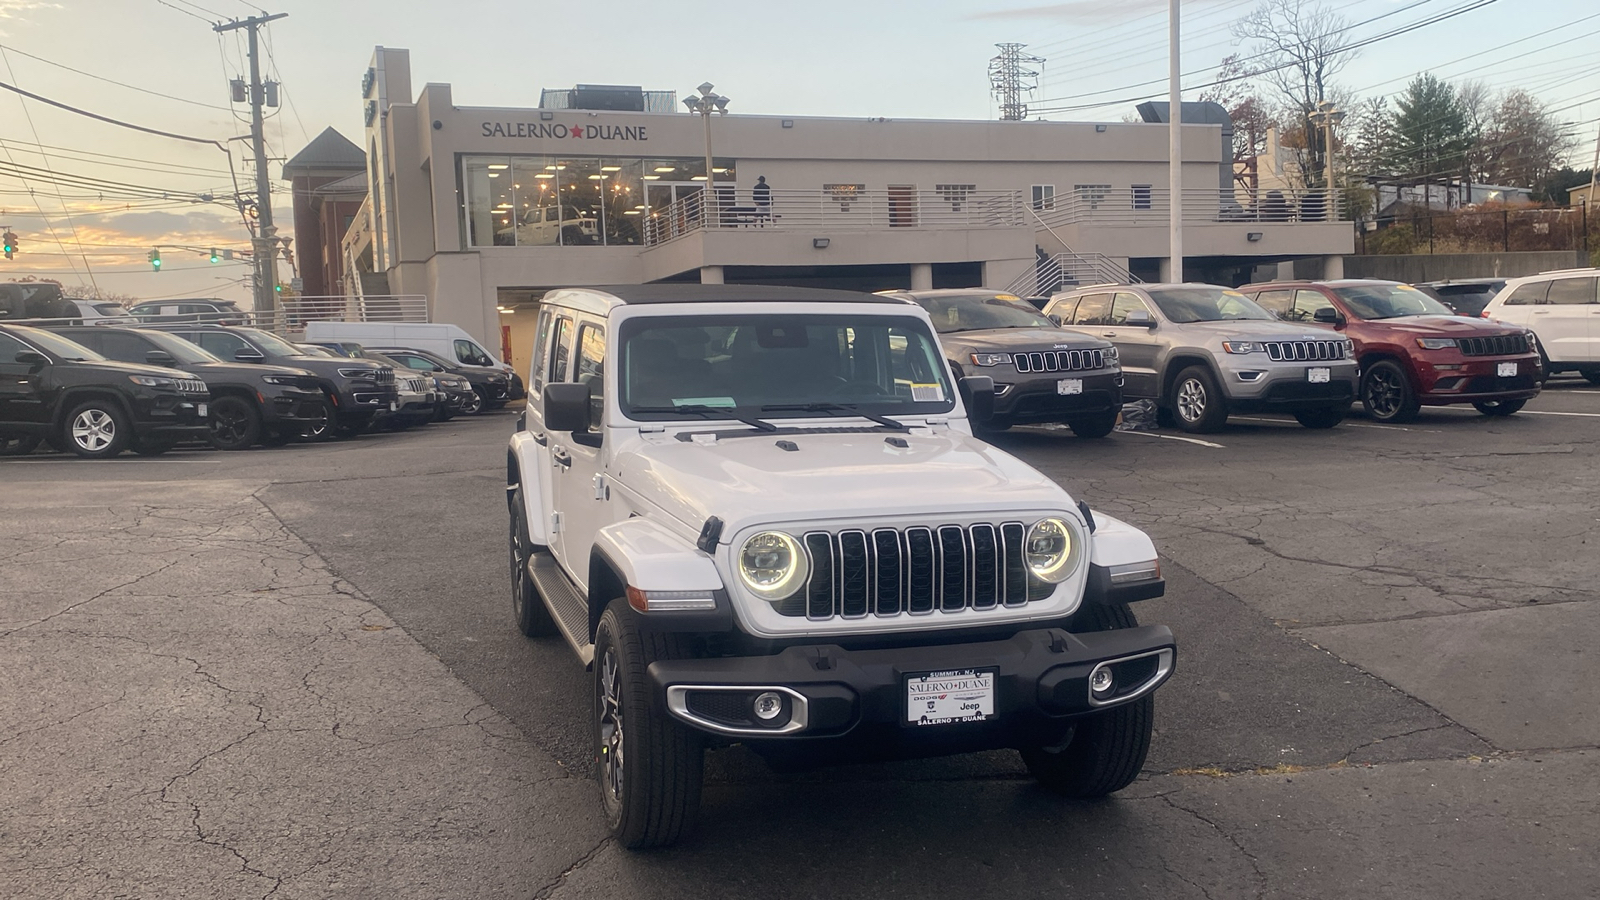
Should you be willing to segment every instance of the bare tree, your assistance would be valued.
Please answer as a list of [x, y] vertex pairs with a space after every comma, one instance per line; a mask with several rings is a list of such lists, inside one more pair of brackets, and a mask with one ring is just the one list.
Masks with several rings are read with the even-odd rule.
[[1574, 137], [1568, 128], [1528, 91], [1518, 88], [1503, 93], [1494, 107], [1478, 147], [1484, 163], [1483, 176], [1492, 183], [1513, 186], [1538, 187], [1558, 169], [1574, 144]]

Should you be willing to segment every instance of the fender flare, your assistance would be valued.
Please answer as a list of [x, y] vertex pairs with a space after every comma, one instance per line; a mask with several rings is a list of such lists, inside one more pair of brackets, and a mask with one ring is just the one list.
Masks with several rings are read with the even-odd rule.
[[514, 502], [515, 492], [520, 488], [522, 492], [523, 514], [531, 542], [546, 547], [550, 544], [549, 522], [543, 511], [544, 505], [541, 493], [542, 487], [538, 476], [536, 451], [538, 444], [528, 432], [520, 431], [511, 436], [507, 458], [507, 504]]
[[591, 627], [597, 624], [606, 601], [632, 589], [645, 592], [682, 592], [707, 595], [714, 599], [714, 608], [682, 611], [641, 610], [640, 626], [658, 631], [721, 632], [732, 629], [733, 617], [730, 597], [712, 557], [699, 549], [690, 541], [653, 519], [636, 516], [601, 528], [596, 534], [590, 561], [590, 607]]
[[[1164, 596], [1165, 580], [1160, 576], [1159, 557], [1153, 542], [1143, 531], [1107, 514], [1095, 512], [1096, 527], [1091, 537], [1090, 568], [1085, 591], [1085, 602], [1103, 604], [1124, 603]], [[1113, 567], [1123, 566], [1142, 568], [1154, 563], [1153, 577], [1132, 582], [1116, 583], [1112, 581]]]

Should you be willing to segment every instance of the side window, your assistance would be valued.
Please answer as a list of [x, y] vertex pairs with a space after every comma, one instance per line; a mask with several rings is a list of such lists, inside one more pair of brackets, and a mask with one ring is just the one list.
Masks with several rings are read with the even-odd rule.
[[6, 334], [0, 334], [0, 364], [13, 364], [17, 354], [32, 350], [26, 344]]
[[1308, 290], [1296, 290], [1294, 304], [1291, 314], [1291, 321], [1313, 321], [1316, 312], [1321, 309], [1334, 307], [1332, 303], [1320, 291]]
[[1547, 292], [1550, 286], [1550, 282], [1544, 281], [1537, 281], [1523, 284], [1516, 288], [1507, 299], [1505, 305], [1539, 305], [1545, 303]]
[[549, 308], [541, 311], [537, 327], [537, 334], [531, 369], [531, 389], [533, 397], [540, 397], [545, 383], [545, 374], [548, 369], [547, 353], [552, 322], [554, 317]]
[[472, 365], [476, 364], [478, 355], [474, 346], [470, 341], [457, 339], [453, 343], [453, 347], [455, 355], [458, 361], [464, 364]]
[[1055, 206], [1055, 186], [1051, 184], [1037, 184], [1032, 186], [1032, 209], [1039, 211], [1053, 210]]
[[1547, 303], [1564, 305], [1581, 304], [1592, 304], [1596, 302], [1596, 278], [1563, 278], [1549, 282]]
[[239, 350], [247, 349], [248, 345], [241, 337], [225, 332], [202, 332], [199, 336], [199, 343], [202, 348], [224, 360], [232, 361]]
[[[88, 332], [74, 332], [63, 335], [74, 342], [97, 352], [112, 359], [120, 359], [111, 355], [106, 349], [104, 339], [107, 333], [90, 331]], [[0, 357], [0, 361], [10, 362], [9, 357]]]
[[553, 337], [549, 368], [545, 379], [550, 382], [565, 381], [572, 345], [572, 319], [562, 317], [557, 320]]
[[1287, 290], [1262, 291], [1254, 299], [1256, 303], [1281, 319], [1290, 319], [1293, 293]]
[[602, 326], [585, 322], [579, 330], [577, 362], [574, 381], [590, 386], [590, 430], [597, 430], [602, 423], [604, 410], [604, 389], [603, 370], [605, 354], [605, 332]]
[[1083, 297], [1079, 303], [1071, 323], [1075, 325], [1103, 325], [1108, 323], [1110, 309], [1111, 295], [1107, 294], [1091, 294]]
[[1067, 297], [1052, 302], [1047, 305], [1044, 311], [1047, 315], [1055, 317], [1063, 324], [1071, 324], [1076, 306], [1079, 301], [1079, 297]]
[[1118, 292], [1114, 297], [1110, 313], [1108, 324], [1115, 325], [1125, 325], [1128, 314], [1135, 310], [1149, 311], [1138, 295], [1127, 292]]
[[147, 351], [151, 349], [143, 339], [135, 335], [117, 332], [109, 332], [102, 335], [90, 335], [87, 340], [99, 339], [99, 345], [87, 344], [92, 348], [111, 359], [129, 362], [144, 363]]

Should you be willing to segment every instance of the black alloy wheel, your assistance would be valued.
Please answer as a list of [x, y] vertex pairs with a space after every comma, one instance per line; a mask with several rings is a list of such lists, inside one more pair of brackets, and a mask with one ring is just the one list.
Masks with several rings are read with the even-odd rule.
[[36, 451], [43, 441], [42, 437], [38, 435], [25, 435], [17, 437], [0, 436], [0, 456], [25, 456], [30, 455]]
[[1399, 364], [1391, 360], [1381, 360], [1372, 364], [1363, 374], [1361, 384], [1361, 399], [1369, 416], [1378, 422], [1393, 423], [1411, 421], [1417, 414], [1421, 405], [1406, 373]]
[[253, 404], [242, 398], [234, 396], [224, 396], [211, 401], [210, 443], [217, 449], [228, 451], [248, 450], [259, 441], [262, 431], [260, 414]]
[[479, 388], [474, 387], [470, 395], [464, 397], [461, 404], [460, 411], [463, 415], [476, 415], [482, 412], [486, 403], [485, 397]]
[[335, 432], [336, 422], [329, 405], [324, 402], [317, 406], [315, 415], [300, 426], [299, 436], [301, 440], [308, 442], [324, 442], [333, 439]]

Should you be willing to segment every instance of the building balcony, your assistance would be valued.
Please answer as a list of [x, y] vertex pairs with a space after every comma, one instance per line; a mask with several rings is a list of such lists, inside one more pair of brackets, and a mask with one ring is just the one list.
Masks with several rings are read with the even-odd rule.
[[1020, 191], [980, 191], [954, 185], [929, 191], [909, 189], [866, 190], [862, 185], [834, 185], [819, 191], [772, 190], [763, 201], [737, 202], [731, 190], [718, 189], [708, 196], [704, 190], [648, 212], [642, 229], [646, 246], [656, 246], [702, 232], [735, 229], [786, 232], [854, 232], [959, 230], [1024, 227], [1028, 216]]

